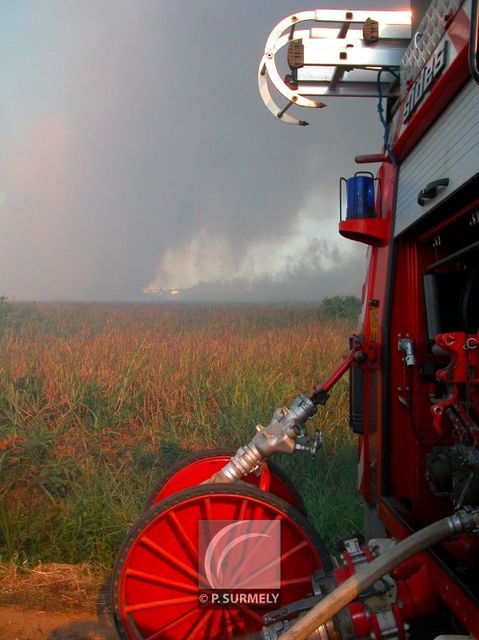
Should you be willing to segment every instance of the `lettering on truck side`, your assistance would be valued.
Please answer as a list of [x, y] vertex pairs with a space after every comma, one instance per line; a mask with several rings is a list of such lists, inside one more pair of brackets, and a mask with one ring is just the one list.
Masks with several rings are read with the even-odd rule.
[[424, 98], [426, 94], [430, 89], [435, 81], [447, 66], [448, 50], [448, 43], [445, 39], [441, 49], [436, 52], [433, 58], [428, 64], [423, 67], [420, 74], [413, 84], [409, 92], [404, 113], [403, 123], [407, 122], [415, 111]]

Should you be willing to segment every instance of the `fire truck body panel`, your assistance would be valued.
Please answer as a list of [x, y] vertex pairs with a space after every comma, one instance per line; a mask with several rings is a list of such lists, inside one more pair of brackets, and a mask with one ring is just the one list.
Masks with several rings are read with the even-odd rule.
[[460, 8], [457, 1], [437, 0], [430, 7], [419, 27], [422, 35], [419, 39], [417, 35], [404, 54], [401, 65], [401, 95], [403, 99], [390, 125], [394, 154], [398, 161], [402, 160], [411, 149], [421, 138], [464, 83], [470, 76], [468, 65], [468, 53], [470, 32], [471, 0], [467, 0]]
[[[381, 192], [375, 215], [393, 223], [390, 240], [381, 246], [372, 246], [363, 294], [363, 318], [357, 350], [367, 354], [366, 360], [358, 358], [351, 371], [352, 423], [354, 430], [361, 431], [356, 415], [363, 414], [362, 432], [359, 439], [359, 488], [369, 510], [376, 514], [390, 535], [401, 538], [451, 512], [450, 498], [431, 488], [427, 458], [435, 447], [454, 447], [457, 440], [454, 427], [445, 412], [458, 404], [467, 407], [476, 423], [479, 408], [469, 379], [453, 385], [439, 384], [435, 374], [442, 367], [447, 368], [447, 354], [432, 350], [433, 333], [461, 332], [466, 336], [477, 335], [479, 319], [476, 300], [465, 301], [468, 291], [478, 292], [476, 277], [479, 254], [479, 116], [479, 86], [471, 79], [467, 63], [471, 6], [467, 1], [453, 18], [448, 18], [445, 32], [415, 79], [411, 81], [391, 123], [391, 144], [398, 168], [387, 160], [378, 173]], [[436, 593], [470, 633], [479, 635], [479, 543], [476, 537], [460, 536], [454, 541], [426, 554]], [[398, 348], [400, 340], [411, 341], [415, 365], [407, 365], [404, 351]], [[363, 398], [354, 389], [360, 375]], [[469, 324], [471, 316], [477, 319], [477, 326]], [[447, 396], [452, 393], [459, 394], [454, 401]], [[432, 413], [437, 405], [442, 415]], [[470, 370], [477, 376], [476, 364]]]
[[[420, 140], [400, 165], [397, 203], [394, 230], [396, 237], [411, 225], [432, 210], [436, 210], [440, 203], [451, 196], [477, 174], [477, 149], [479, 142], [479, 120], [473, 116], [479, 112], [479, 85], [470, 80]], [[435, 196], [419, 204], [418, 195], [429, 183], [446, 178], [449, 183], [439, 187]]]
[[[358, 434], [358, 486], [366, 505], [366, 535], [382, 529], [400, 539], [450, 513], [469, 501], [479, 504], [479, 432], [476, 425], [479, 419], [479, 360], [468, 347], [478, 347], [479, 313], [479, 86], [471, 76], [468, 63], [472, 13], [477, 10], [471, 0], [433, 0], [401, 61], [399, 98], [394, 98], [394, 88], [388, 89], [388, 142], [376, 181], [376, 201], [373, 215], [348, 215], [340, 221], [339, 230], [343, 236], [369, 245], [367, 273], [362, 294], [363, 305], [359, 333], [351, 338], [352, 357], [350, 407], [351, 429]], [[466, 533], [425, 554], [436, 592], [459, 623], [470, 632], [479, 635], [479, 539]], [[318, 76], [318, 87], [312, 87], [309, 95], [339, 95], [348, 91], [346, 68], [338, 66], [325, 87], [324, 80], [331, 68], [321, 73], [311, 57], [300, 58], [300, 47], [296, 46], [294, 61], [312, 65], [295, 75], [301, 80]], [[285, 97], [295, 102], [295, 92], [308, 91], [300, 82], [294, 87], [294, 68]], [[309, 104], [299, 95], [298, 105], [321, 107], [319, 103]], [[345, 37], [349, 27], [345, 22], [337, 37]], [[311, 44], [303, 39], [304, 51], [313, 51]], [[289, 115], [285, 122], [305, 124]], [[351, 11], [344, 14], [352, 22], [357, 16]], [[383, 82], [378, 75], [377, 86], [381, 96]], [[322, 43], [314, 42], [314, 50], [321, 51]], [[370, 82], [363, 95], [371, 93]], [[282, 119], [285, 109], [275, 114]]]

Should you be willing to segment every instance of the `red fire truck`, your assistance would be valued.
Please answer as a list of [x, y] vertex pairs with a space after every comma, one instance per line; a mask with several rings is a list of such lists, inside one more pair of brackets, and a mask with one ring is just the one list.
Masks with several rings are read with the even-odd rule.
[[[277, 409], [269, 425], [261, 427], [249, 443], [237, 451], [217, 451], [195, 455], [168, 472], [155, 489], [144, 514], [131, 529], [119, 553], [112, 581], [112, 597], [115, 622], [120, 638], [157, 640], [255, 638], [264, 640], [454, 638], [479, 637], [479, 33], [477, 0], [433, 0], [408, 12], [337, 10], [302, 11], [281, 21], [268, 38], [258, 74], [260, 93], [268, 109], [283, 123], [304, 126], [297, 107], [323, 108], [323, 101], [340, 97], [368, 97], [376, 100], [385, 142], [381, 152], [355, 157], [358, 165], [378, 165], [376, 175], [360, 170], [340, 183], [340, 235], [368, 246], [368, 269], [362, 293], [362, 311], [359, 332], [351, 337], [349, 354], [330, 378], [307, 396], [299, 395], [289, 409]], [[308, 436], [305, 424], [327, 400], [329, 390], [346, 371], [350, 378], [350, 425], [358, 437], [359, 490], [364, 500], [366, 543], [352, 533], [344, 537], [340, 562], [331, 556], [304, 515], [302, 501], [283, 473], [268, 459], [274, 454], [317, 448], [318, 441]], [[274, 558], [267, 560], [273, 544], [273, 530], [281, 532]], [[274, 564], [278, 583], [261, 580]], [[242, 543], [242, 555], [228, 565], [227, 559]], [[253, 538], [268, 541], [258, 556]]]

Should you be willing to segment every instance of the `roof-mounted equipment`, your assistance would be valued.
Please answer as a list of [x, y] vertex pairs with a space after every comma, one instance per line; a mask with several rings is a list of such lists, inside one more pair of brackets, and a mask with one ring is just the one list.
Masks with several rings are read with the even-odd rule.
[[[384, 11], [308, 10], [285, 18], [272, 31], [267, 41], [264, 55], [259, 66], [258, 81], [260, 93], [265, 104], [274, 116], [289, 124], [306, 125], [306, 122], [286, 113], [292, 105], [314, 108], [327, 106], [316, 97], [342, 96], [351, 97], [391, 97], [399, 94], [399, 87], [394, 85], [395, 74], [399, 67], [401, 58], [411, 39], [411, 14], [407, 11]], [[290, 72], [282, 78], [277, 66], [278, 53], [287, 45], [287, 59]], [[277, 106], [271, 94], [269, 82], [288, 101], [284, 107]], [[303, 29], [297, 29], [299, 23], [312, 23], [319, 26]]]

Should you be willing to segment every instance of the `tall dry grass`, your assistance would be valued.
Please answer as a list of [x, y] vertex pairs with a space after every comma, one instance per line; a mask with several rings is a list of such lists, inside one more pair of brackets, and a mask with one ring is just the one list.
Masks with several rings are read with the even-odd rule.
[[[339, 363], [352, 328], [352, 321], [323, 319], [319, 307], [287, 307], [60, 304], [14, 305], [3, 300], [0, 306], [0, 551], [3, 560], [57, 562], [93, 562], [108, 568], [124, 533], [141, 509], [151, 486], [161, 474], [186, 451], [243, 444], [252, 436], [256, 422], [267, 423], [275, 407], [290, 402], [299, 391], [309, 391], [313, 384], [324, 379]], [[324, 427], [326, 448], [315, 462], [303, 458], [300, 466], [293, 458], [281, 461], [304, 494], [314, 522], [328, 541], [344, 529], [358, 527], [360, 509], [354, 490], [355, 450], [347, 428], [347, 380], [340, 381], [327, 406], [320, 410], [315, 426]]]

